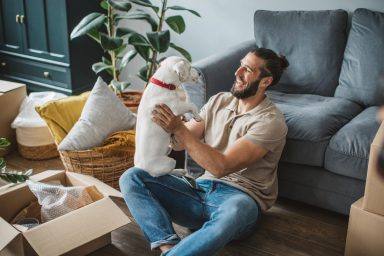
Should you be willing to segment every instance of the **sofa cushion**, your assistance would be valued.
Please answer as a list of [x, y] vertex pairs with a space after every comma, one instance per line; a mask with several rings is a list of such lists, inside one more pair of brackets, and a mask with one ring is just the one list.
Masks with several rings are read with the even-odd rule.
[[303, 94], [287, 94], [275, 91], [269, 91], [268, 96], [284, 114], [288, 128], [287, 140], [286, 145], [282, 154], [281, 161], [285, 162], [315, 166], [323, 166], [324, 162], [324, 155], [330, 139], [335, 133], [363, 109], [357, 104], [348, 100], [340, 98]]
[[49, 129], [55, 140], [56, 144], [60, 144], [61, 142], [72, 128], [79, 118], [91, 91], [87, 91], [77, 96], [72, 96], [61, 99], [55, 100], [50, 101], [41, 106], [36, 106], [35, 110], [46, 123]]
[[360, 8], [353, 13], [352, 20], [352, 24], [345, 52], [338, 86], [336, 91], [335, 96], [349, 99], [357, 102], [362, 105], [367, 106], [379, 105], [383, 98], [383, 93], [377, 94], [380, 75], [384, 74], [384, 52], [383, 48], [384, 44], [384, 13], [376, 12]]
[[379, 123], [377, 122], [375, 117], [377, 112], [378, 107], [369, 107], [362, 112], [337, 132], [335, 136], [333, 136], [326, 151], [325, 160], [325, 168], [332, 172], [346, 176], [356, 178], [361, 180], [365, 180], [367, 171], [370, 146], [379, 127]]
[[260, 47], [270, 48], [276, 52], [286, 56], [290, 65], [284, 73], [279, 83], [271, 89], [288, 93], [305, 94], [313, 94], [325, 96], [333, 96], [337, 85], [347, 36], [346, 31], [348, 16], [347, 12], [340, 10], [331, 10], [327, 11], [256, 11], [254, 15], [254, 30], [256, 45]]

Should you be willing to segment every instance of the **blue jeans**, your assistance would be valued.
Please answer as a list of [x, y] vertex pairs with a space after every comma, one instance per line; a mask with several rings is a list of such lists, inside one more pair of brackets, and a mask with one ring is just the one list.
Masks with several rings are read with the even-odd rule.
[[[120, 178], [120, 188], [126, 203], [132, 215], [142, 230], [145, 236], [150, 243], [151, 249], [167, 244], [176, 245], [164, 254], [168, 256], [174, 255], [181, 256], [187, 255], [212, 256], [232, 240], [243, 238], [251, 233], [255, 228], [261, 214], [260, 208], [254, 199], [247, 194], [235, 188], [224, 183], [210, 180], [196, 180], [199, 189], [192, 188], [181, 178], [170, 175], [166, 175], [158, 177], [153, 177], [141, 169], [133, 167], [126, 171]], [[178, 237], [171, 223], [173, 222], [196, 231], [182, 240]]]

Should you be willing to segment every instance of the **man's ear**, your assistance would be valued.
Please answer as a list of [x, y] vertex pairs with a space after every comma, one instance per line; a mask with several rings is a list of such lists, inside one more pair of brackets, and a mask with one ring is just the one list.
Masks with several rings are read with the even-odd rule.
[[173, 65], [173, 69], [179, 77], [179, 79], [181, 82], [185, 82], [188, 78], [188, 74], [189, 70], [188, 71], [187, 66], [185, 62], [185, 61], [182, 60]]
[[258, 85], [266, 89], [267, 88], [271, 85], [273, 81], [273, 77], [272, 76], [268, 76], [261, 79], [263, 80], [260, 81], [260, 85]]

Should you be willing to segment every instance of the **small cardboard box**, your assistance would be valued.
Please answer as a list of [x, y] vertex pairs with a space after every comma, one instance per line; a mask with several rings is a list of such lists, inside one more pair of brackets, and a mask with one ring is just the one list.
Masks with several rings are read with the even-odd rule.
[[363, 209], [372, 213], [378, 214], [384, 216], [384, 201], [382, 197], [384, 194], [384, 176], [379, 173], [377, 164], [379, 152], [381, 151], [384, 141], [384, 122], [382, 122], [378, 131], [371, 145], [368, 167], [364, 198], [363, 203]]
[[18, 114], [21, 103], [25, 99], [26, 95], [26, 85], [24, 84], [17, 83], [1, 80], [0, 81], [0, 137], [4, 137], [11, 141], [12, 145], [12, 148], [15, 148], [16, 142], [15, 134], [15, 130], [11, 128], [11, 124]]
[[364, 198], [362, 198], [357, 201], [351, 206], [349, 221], [346, 244], [345, 252], [345, 256], [359, 256], [363, 255], [376, 256], [380, 256], [384, 255], [384, 245], [383, 241], [384, 233], [384, 216], [365, 211], [362, 207], [363, 202]]
[[104, 195], [104, 198], [52, 220], [25, 231], [21, 232], [8, 223], [19, 211], [28, 206], [30, 202], [36, 199], [25, 183], [20, 184], [0, 191], [0, 255], [85, 255], [106, 245], [111, 242], [111, 231], [129, 223], [129, 219], [117, 205], [111, 200], [110, 196], [114, 196], [121, 197], [121, 193], [111, 187], [92, 177], [76, 173], [61, 171], [47, 171], [38, 174], [31, 177], [31, 180], [45, 182], [53, 180], [60, 180], [61, 183], [68, 186], [88, 186], [95, 185], [98, 190]]

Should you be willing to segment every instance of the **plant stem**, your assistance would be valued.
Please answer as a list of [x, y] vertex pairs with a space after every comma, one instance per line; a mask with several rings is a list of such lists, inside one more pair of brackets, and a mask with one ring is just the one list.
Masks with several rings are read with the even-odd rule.
[[[155, 72], [157, 59], [158, 52], [155, 50], [154, 49], [153, 54], [151, 60], [152, 60], [149, 64], [149, 66], [147, 72], [147, 78], [149, 81], [149, 79], [153, 74]], [[167, 6], [167, 0], [162, 0], [162, 8], [161, 10], [159, 24], [156, 32], [161, 32], [162, 30], [164, 20]]]
[[[112, 38], [114, 35], [115, 34], [113, 20], [113, 11], [111, 6], [108, 6], [108, 36]], [[117, 81], [119, 81], [119, 79], [117, 75], [116, 64], [116, 56], [114, 51], [112, 50], [110, 50], [108, 51], [111, 58], [112, 67], [113, 75], [113, 79]]]

